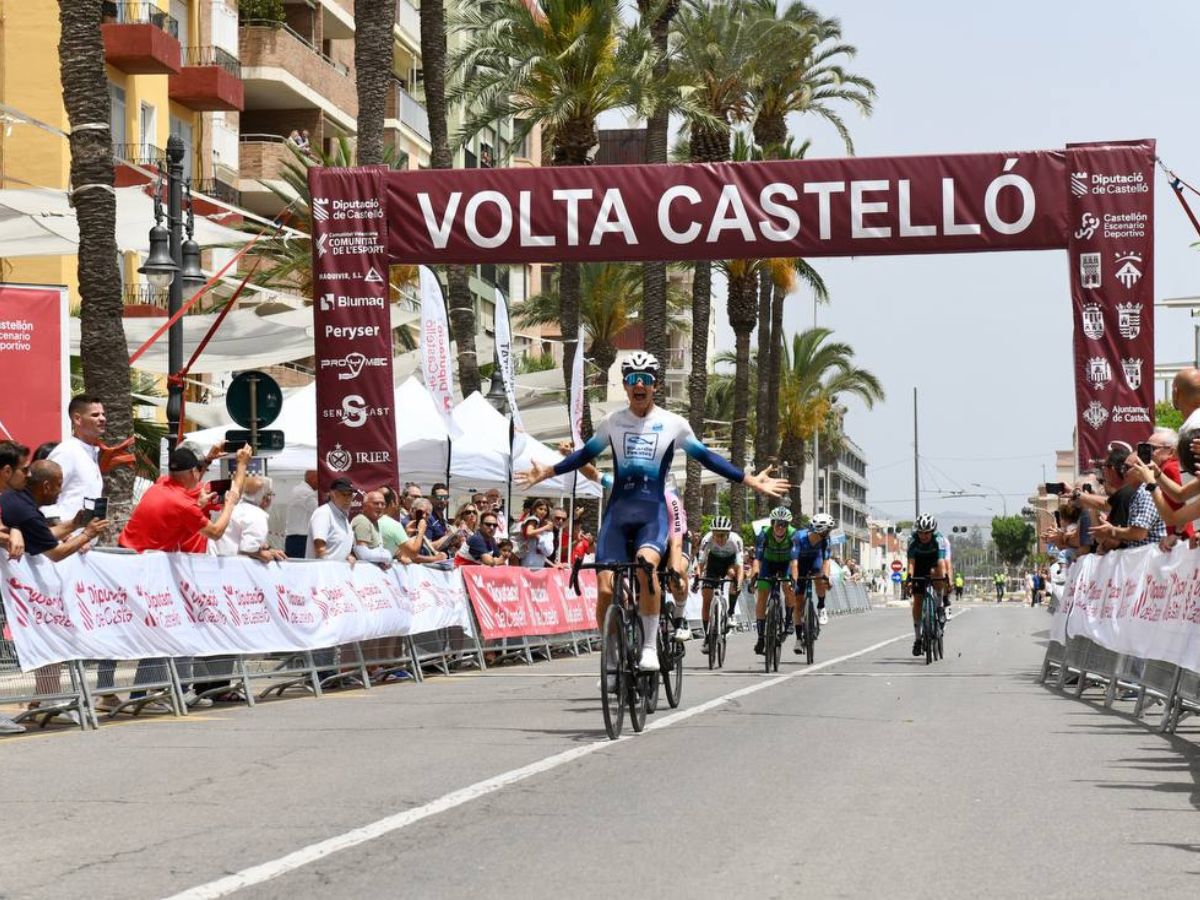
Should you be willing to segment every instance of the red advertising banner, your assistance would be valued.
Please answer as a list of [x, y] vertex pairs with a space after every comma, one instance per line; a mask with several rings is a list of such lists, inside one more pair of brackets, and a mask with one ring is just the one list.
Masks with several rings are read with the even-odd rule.
[[1066, 244], [1066, 177], [1063, 151], [1024, 152], [740, 163], [408, 171], [386, 173], [390, 257], [394, 263], [552, 262], [566, 260], [631, 261], [932, 253], [1063, 248]]
[[69, 359], [67, 341], [67, 297], [65, 288], [53, 286], [18, 285], [0, 285], [0, 382], [9, 388], [0, 393], [0, 438], [11, 438], [33, 448], [46, 441], [62, 441], [66, 433], [66, 409], [69, 386]]
[[1104, 457], [1108, 442], [1121, 439], [1131, 446], [1146, 439], [1154, 426], [1153, 255], [1153, 187], [1155, 141], [1145, 140], [1135, 142], [1068, 145], [1070, 239], [1068, 249], [1072, 298], [1075, 317], [1074, 348], [1079, 465], [1082, 469]]
[[551, 635], [595, 629], [596, 578], [594, 572], [580, 572], [581, 594], [577, 596], [568, 584], [570, 574], [564, 569], [529, 570], [517, 567], [464, 566], [460, 570], [483, 638], [487, 640]]
[[398, 483], [389, 291], [387, 242], [389, 219], [396, 216], [386, 208], [383, 186], [385, 168], [309, 169], [312, 218], [317, 415], [317, 453], [321, 492], [326, 491], [334, 477], [348, 477], [361, 491]]

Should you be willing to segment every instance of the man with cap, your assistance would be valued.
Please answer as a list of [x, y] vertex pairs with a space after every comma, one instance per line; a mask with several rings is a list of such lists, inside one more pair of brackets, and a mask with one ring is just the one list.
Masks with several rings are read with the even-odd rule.
[[178, 447], [170, 454], [167, 475], [160, 477], [143, 495], [118, 539], [121, 546], [138, 551], [153, 550], [206, 553], [209, 539], [218, 540], [223, 536], [238, 502], [252, 451], [248, 444], [237, 451], [236, 470], [219, 516], [210, 521], [208, 510], [216, 495], [204, 487], [201, 479], [208, 463], [187, 447]]
[[310, 519], [307, 539], [306, 558], [342, 561], [351, 561], [355, 559], [353, 553], [355, 541], [348, 514], [353, 502], [355, 488], [348, 478], [337, 478], [331, 483], [327, 502], [316, 509]]

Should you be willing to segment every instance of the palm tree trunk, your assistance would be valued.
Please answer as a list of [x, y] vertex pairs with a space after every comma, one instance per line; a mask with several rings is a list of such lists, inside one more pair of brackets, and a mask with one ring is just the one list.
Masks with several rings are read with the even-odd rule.
[[[773, 284], [769, 273], [763, 270], [759, 276], [757, 318], [756, 409], [758, 413], [756, 417], [754, 465], [760, 469], [775, 455], [773, 445], [770, 440], [769, 391], [769, 370], [771, 358], [770, 327], [771, 299]], [[768, 512], [768, 498], [762, 495], [755, 495], [755, 508], [757, 516], [761, 517]]]
[[783, 307], [785, 299], [784, 291], [773, 289], [771, 300], [770, 339], [770, 352], [767, 371], [768, 391], [766, 412], [767, 418], [767, 442], [772, 454], [776, 453], [779, 445], [779, 402], [782, 380], [783, 348]]
[[[60, 37], [59, 54], [63, 99], [71, 128], [71, 182], [79, 232], [78, 275], [81, 306], [81, 358], [85, 392], [100, 397], [104, 403], [110, 435], [125, 437], [133, 434], [130, 370], [123, 324], [123, 309], [117, 247], [115, 242], [116, 210], [111, 130], [107, 127], [111, 112], [101, 28], [102, 0], [59, 0]], [[128, 518], [134, 474], [132, 467], [119, 467], [106, 477], [105, 492], [109, 500], [109, 518], [115, 522], [114, 536]]]
[[[750, 405], [750, 336], [757, 319], [757, 278], [743, 270], [740, 274], [732, 274], [728, 279], [727, 311], [729, 323], [735, 333], [735, 370], [731, 435], [731, 461], [740, 468], [745, 468], [748, 437], [748, 416]], [[745, 517], [746, 487], [742, 484], [733, 484], [730, 500], [732, 524], [735, 530], [740, 529]]]
[[357, 160], [359, 165], [378, 165], [384, 162], [384, 127], [387, 93], [390, 86], [392, 66], [392, 27], [395, 16], [392, 0], [354, 0], [355, 33], [354, 38], [354, 60], [358, 107], [357, 130]]
[[[667, 270], [665, 262], [651, 262], [643, 264], [643, 301], [644, 347], [665, 365], [669, 342], [667, 332]], [[671, 19], [678, 13], [679, 0], [669, 0], [658, 5], [658, 14], [651, 25], [652, 40], [659, 56], [653, 68], [653, 78], [660, 83], [665, 80], [669, 72], [668, 41]], [[657, 108], [647, 121], [644, 159], [647, 164], [665, 164], [668, 160], [669, 112], [664, 108]], [[639, 0], [640, 10], [644, 16], [655, 4], [654, 0]]]
[[[581, 306], [581, 271], [579, 262], [562, 262], [559, 266], [559, 293], [561, 308], [561, 333], [564, 347], [563, 360], [564, 385], [569, 384], [575, 353], [584, 351], [577, 344]], [[598, 141], [598, 137], [594, 120], [574, 120], [569, 122], [556, 134], [552, 154], [552, 166], [581, 166], [587, 164], [590, 151]], [[583, 413], [584, 437], [590, 437], [591, 431], [590, 403], [585, 391]]]
[[785, 437], [780, 448], [780, 457], [788, 466], [791, 485], [789, 493], [793, 515], [797, 516], [803, 512], [801, 504], [801, 488], [805, 475], [805, 439], [789, 435]]
[[[448, 136], [445, 75], [447, 52], [444, 0], [422, 0], [420, 8], [422, 64], [426, 106], [431, 140], [431, 167], [435, 169], [453, 169], [453, 157], [450, 150]], [[447, 266], [449, 322], [452, 337], [456, 345], [460, 389], [464, 397], [481, 388], [475, 339], [476, 323], [474, 300], [471, 294], [467, 268], [460, 265]]]

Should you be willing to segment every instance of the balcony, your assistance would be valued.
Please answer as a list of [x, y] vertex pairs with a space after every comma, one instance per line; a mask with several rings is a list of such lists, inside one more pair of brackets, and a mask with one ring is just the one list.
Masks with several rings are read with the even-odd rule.
[[231, 111], [240, 112], [244, 107], [244, 89], [240, 62], [223, 48], [209, 46], [187, 48], [184, 54], [184, 67], [180, 73], [169, 77], [169, 98], [188, 108], [197, 111]]
[[282, 209], [286, 202], [280, 199], [275, 190], [287, 190], [283, 175], [287, 163], [298, 163], [284, 136], [269, 134], [246, 133], [241, 135], [239, 150], [240, 170], [239, 205], [255, 214], [272, 217]]
[[420, 49], [420, 13], [409, 0], [396, 0], [396, 9], [395, 28], [399, 33], [399, 37], [414, 50], [419, 53]]
[[277, 22], [244, 20], [239, 30], [239, 41], [246, 110], [276, 110], [319, 109], [342, 129], [352, 132], [356, 129], [357, 99], [355, 84], [347, 67], [322, 53], [301, 35], [286, 25]]
[[166, 169], [166, 151], [162, 148], [150, 144], [136, 143], [113, 143], [113, 154], [115, 162], [136, 165], [142, 167]]
[[839, 459], [837, 465], [836, 470], [839, 475], [856, 484], [865, 487], [868, 485], [866, 476], [852, 468], [844, 460]]
[[143, 318], [147, 317], [164, 316], [168, 307], [168, 290], [155, 288], [147, 284], [131, 284], [124, 286], [122, 294], [124, 307], [123, 316], [127, 318]]
[[177, 20], [148, 0], [136, 0], [138, 2], [107, 0], [102, 5], [102, 32], [106, 62], [128, 74], [175, 74], [181, 71], [181, 48], [178, 38], [179, 30]]
[[388, 91], [385, 118], [385, 128], [399, 131], [402, 126], [426, 144], [431, 143], [427, 109], [417, 100], [397, 81], [393, 80]]
[[237, 187], [216, 178], [194, 180], [193, 189], [194, 193], [203, 195], [233, 206], [239, 205], [240, 199], [240, 193]]

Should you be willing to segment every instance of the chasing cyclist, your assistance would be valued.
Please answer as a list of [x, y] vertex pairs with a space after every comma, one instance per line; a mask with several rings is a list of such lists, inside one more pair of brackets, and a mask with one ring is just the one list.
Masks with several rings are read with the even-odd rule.
[[[829, 584], [830, 556], [829, 535], [835, 526], [835, 520], [829, 514], [819, 513], [812, 517], [807, 529], [798, 529], [793, 536], [793, 560], [792, 577], [797, 582], [796, 599], [802, 598], [807, 588], [799, 579], [806, 576], [812, 576], [813, 588], [818, 598], [817, 607], [818, 624], [825, 625], [829, 621], [825, 605], [825, 595]], [[803, 602], [796, 602], [793, 607], [793, 620], [797, 641], [793, 649], [797, 655], [806, 651], [803, 645], [804, 611]]]
[[961, 602], [964, 586], [964, 579], [961, 572], [955, 572], [953, 579], [954, 581], [954, 591], [956, 601]]
[[790, 610], [796, 605], [793, 587], [794, 538], [798, 531], [791, 527], [792, 516], [790, 510], [781, 505], [770, 512], [770, 524], [761, 531], [756, 539], [755, 556], [750, 575], [751, 581], [756, 582], [756, 621], [757, 641], [753, 651], [759, 655], [764, 655], [766, 603], [770, 587], [769, 578], [782, 577], [786, 579], [782, 585], [785, 602]]
[[685, 614], [687, 595], [686, 575], [690, 564], [690, 541], [687, 529], [687, 520], [684, 505], [677, 492], [674, 476], [668, 473], [664, 493], [669, 524], [668, 533], [667, 567], [677, 575], [670, 583], [670, 590], [674, 601], [673, 622], [675, 640], [688, 641], [692, 636]]
[[909, 540], [907, 551], [907, 567], [908, 581], [912, 596], [912, 613], [915, 638], [911, 654], [918, 657], [923, 651], [921, 632], [921, 610], [926, 582], [930, 579], [945, 579], [946, 573], [945, 546], [937, 529], [937, 522], [933, 516], [926, 514], [916, 518], [914, 535]]
[[[718, 516], [713, 519], [710, 531], [702, 539], [697, 553], [695, 569], [696, 577], [708, 580], [727, 579], [731, 582], [728, 594], [729, 600], [729, 621], [732, 622], [736, 607], [738, 592], [741, 586], [744, 548], [740, 535], [732, 534], [730, 519], [725, 516]], [[714, 589], [712, 584], [706, 582], [701, 589], [703, 605], [702, 614], [706, 635], [703, 653], [709, 653], [708, 626]]]
[[[656, 570], [667, 549], [670, 530], [665, 494], [667, 477], [675, 451], [680, 450], [709, 470], [768, 496], [777, 497], [789, 487], [786, 481], [769, 476], [770, 468], [760, 473], [744, 472], [702, 445], [685, 419], [654, 404], [659, 362], [650, 354], [638, 350], [622, 363], [622, 375], [629, 406], [607, 415], [584, 446], [553, 466], [533, 462], [529, 470], [517, 475], [519, 482], [527, 487], [554, 476], [577, 470], [609, 448], [614, 456], [613, 490], [597, 542], [596, 560], [600, 563], [629, 563], [631, 552]], [[642, 671], [659, 670], [656, 639], [661, 601], [655, 579], [638, 572], [643, 641], [640, 663]], [[597, 616], [600, 627], [612, 597], [613, 573], [601, 571], [598, 578]]]

